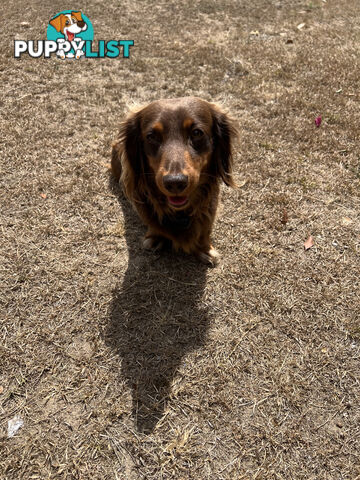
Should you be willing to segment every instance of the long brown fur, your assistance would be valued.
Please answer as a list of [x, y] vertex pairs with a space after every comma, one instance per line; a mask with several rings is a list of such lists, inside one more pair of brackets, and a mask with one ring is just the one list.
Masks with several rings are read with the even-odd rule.
[[[174, 249], [194, 254], [205, 263], [216, 264], [218, 255], [209, 242], [218, 203], [220, 181], [231, 187], [236, 186], [232, 175], [233, 159], [232, 148], [237, 132], [234, 121], [217, 106], [195, 97], [186, 97], [178, 99], [156, 101], [129, 114], [121, 124], [118, 140], [114, 142], [112, 152], [112, 171], [116, 179], [120, 181], [126, 196], [131, 202], [148, 229], [143, 243], [146, 248], [159, 249], [167, 239]], [[163, 179], [165, 174], [175, 168], [181, 168], [181, 173], [187, 173], [188, 183], [186, 190], [188, 199], [184, 208], [176, 208], [168, 201], [172, 196], [164, 187]], [[198, 152], [194, 147], [193, 132], [197, 129], [188, 130], [184, 126], [192, 123], [194, 127], [199, 123], [202, 128], [201, 133], [202, 151]], [[155, 130], [160, 140], [153, 146], [146, 136], [146, 130], [153, 127], [161, 130]]]

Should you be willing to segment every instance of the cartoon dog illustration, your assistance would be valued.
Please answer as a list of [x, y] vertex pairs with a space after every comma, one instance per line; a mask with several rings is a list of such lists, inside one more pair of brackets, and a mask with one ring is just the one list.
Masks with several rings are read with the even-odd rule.
[[[70, 13], [64, 14], [60, 14], [48, 22], [52, 25], [57, 31], [62, 33], [65, 37], [65, 41], [72, 42], [78, 42], [82, 40], [75, 35], [86, 30], [87, 26], [86, 22], [83, 20], [82, 15], [80, 11], [73, 11]], [[74, 54], [70, 52], [66, 56], [63, 49], [58, 49], [57, 55], [64, 59], [65, 57], [72, 58], [74, 57]], [[81, 49], [77, 49], [75, 56], [78, 59], [82, 55], [84, 55], [84, 53]]]

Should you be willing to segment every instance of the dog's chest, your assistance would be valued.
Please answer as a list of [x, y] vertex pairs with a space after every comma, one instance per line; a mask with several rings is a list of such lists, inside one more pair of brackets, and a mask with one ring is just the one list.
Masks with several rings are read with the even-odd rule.
[[166, 229], [172, 231], [176, 233], [189, 229], [192, 223], [192, 217], [184, 212], [179, 212], [173, 215], [166, 215], [162, 218], [161, 225]]

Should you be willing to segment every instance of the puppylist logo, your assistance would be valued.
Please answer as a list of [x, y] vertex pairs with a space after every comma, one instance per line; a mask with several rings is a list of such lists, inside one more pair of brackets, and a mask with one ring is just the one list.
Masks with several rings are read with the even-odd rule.
[[50, 19], [47, 29], [47, 40], [38, 40], [36, 46], [34, 40], [14, 40], [14, 54], [15, 58], [20, 58], [22, 54], [26, 53], [33, 58], [38, 58], [42, 56], [49, 58], [53, 54], [62, 59], [98, 58], [130, 58], [130, 47], [134, 45], [134, 40], [99, 40], [96, 47], [94, 40], [94, 30], [89, 18], [80, 11], [64, 10]]

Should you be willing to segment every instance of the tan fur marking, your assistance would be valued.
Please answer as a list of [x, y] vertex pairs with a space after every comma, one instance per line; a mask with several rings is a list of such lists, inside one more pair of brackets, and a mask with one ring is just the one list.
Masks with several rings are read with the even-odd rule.
[[186, 118], [183, 123], [183, 128], [186, 129], [190, 128], [193, 123], [194, 123], [192, 119], [190, 118]]
[[163, 124], [159, 121], [154, 124], [152, 128], [155, 130], [156, 130], [161, 133], [163, 133], [164, 129], [164, 128]]

